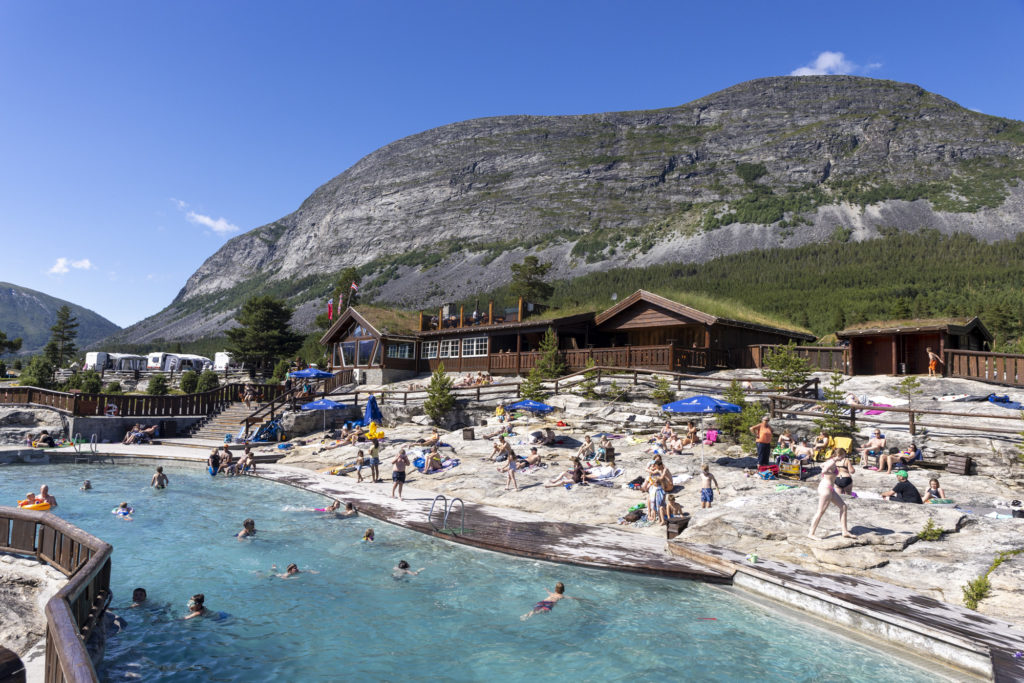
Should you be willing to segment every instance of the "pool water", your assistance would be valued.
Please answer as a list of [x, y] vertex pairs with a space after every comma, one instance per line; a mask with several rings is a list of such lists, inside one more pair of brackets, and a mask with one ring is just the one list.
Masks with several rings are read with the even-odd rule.
[[[933, 680], [934, 676], [845, 638], [768, 611], [717, 588], [697, 583], [551, 564], [473, 550], [365, 518], [342, 519], [309, 510], [330, 502], [322, 496], [253, 478], [211, 478], [198, 468], [165, 467], [171, 486], [162, 492], [148, 488], [152, 466], [55, 465], [0, 467], [0, 500], [9, 505], [46, 482], [61, 505], [54, 511], [69, 522], [113, 544], [113, 608], [128, 624], [109, 640], [100, 676], [105, 680], [241, 681], [446, 679], [459, 681], [552, 679], [651, 680], [863, 681], [872, 679]], [[563, 600], [549, 613], [520, 620], [560, 580], [578, 601]], [[214, 617], [183, 621], [190, 595], [203, 592]], [[270, 576], [272, 563], [282, 569], [293, 561], [306, 573], [286, 580]], [[252, 541], [235, 539], [245, 517], [255, 518], [258, 534]], [[401, 558], [423, 573], [397, 580], [392, 570]], [[144, 586], [150, 597], [145, 607], [129, 609], [131, 591]], [[123, 500], [135, 507], [134, 521], [124, 521], [110, 512]], [[368, 526], [376, 529], [376, 543], [359, 541]], [[87, 477], [95, 488], [87, 493], [78, 488]]]

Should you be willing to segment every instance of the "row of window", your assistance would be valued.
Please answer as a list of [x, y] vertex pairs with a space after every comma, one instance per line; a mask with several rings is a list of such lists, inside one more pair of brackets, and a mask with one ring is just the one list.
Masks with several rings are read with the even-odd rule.
[[[429, 341], [422, 343], [421, 359], [455, 358], [460, 356], [460, 340], [455, 339], [451, 340]], [[487, 337], [474, 337], [461, 340], [461, 357], [482, 357], [487, 355], [488, 345]]]

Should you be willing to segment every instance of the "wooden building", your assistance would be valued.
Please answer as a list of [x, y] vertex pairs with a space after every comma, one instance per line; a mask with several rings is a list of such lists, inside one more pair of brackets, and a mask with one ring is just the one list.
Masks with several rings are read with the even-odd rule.
[[845, 329], [837, 333], [838, 338], [849, 343], [852, 374], [921, 374], [927, 372], [928, 363], [927, 347], [943, 358], [946, 350], [959, 350], [982, 351], [991, 349], [993, 337], [977, 317], [952, 319], [924, 319], [865, 323]]
[[[675, 371], [695, 371], [742, 366], [750, 345], [805, 343], [815, 338], [807, 333], [715, 316], [649, 292], [640, 290], [603, 312], [560, 316], [536, 307], [530, 316], [529, 306], [520, 301], [518, 307], [496, 313], [491, 305], [485, 314], [444, 307], [436, 315], [400, 313], [364, 308], [346, 310], [320, 341], [331, 348], [331, 368], [349, 367], [366, 370], [368, 378], [390, 381], [403, 375], [434, 370], [440, 364], [452, 372], [485, 372], [493, 374], [523, 374], [533, 368], [539, 356], [539, 344], [548, 327], [555, 332], [564, 363], [569, 371], [584, 369], [591, 359], [595, 365]], [[390, 326], [381, 321], [390, 314]], [[414, 323], [418, 329], [407, 329]]]

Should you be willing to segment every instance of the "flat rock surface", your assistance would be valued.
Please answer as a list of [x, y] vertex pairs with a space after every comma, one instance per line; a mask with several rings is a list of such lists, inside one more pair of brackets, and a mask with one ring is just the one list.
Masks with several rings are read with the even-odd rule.
[[0, 644], [22, 657], [45, 637], [46, 623], [43, 609], [46, 603], [64, 584], [66, 579], [60, 572], [34, 560], [0, 554]]

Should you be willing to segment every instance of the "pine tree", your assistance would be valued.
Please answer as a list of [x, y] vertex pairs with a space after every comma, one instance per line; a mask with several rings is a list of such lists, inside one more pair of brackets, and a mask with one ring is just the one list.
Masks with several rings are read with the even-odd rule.
[[664, 405], [675, 401], [676, 397], [676, 393], [672, 389], [667, 377], [663, 376], [659, 376], [656, 380], [656, 385], [651, 394], [653, 400], [659, 405]]
[[842, 390], [842, 386], [847, 379], [842, 373], [834, 372], [830, 375], [828, 384], [823, 389], [824, 398], [826, 402], [822, 408], [822, 417], [814, 420], [815, 424], [822, 430], [831, 435], [848, 435], [851, 431], [843, 413], [844, 409], [842, 406], [845, 394]]
[[564, 372], [564, 365], [558, 347], [558, 339], [553, 329], [549, 327], [546, 331], [539, 346], [539, 356], [534, 368], [541, 379], [545, 380], [559, 378]]
[[241, 326], [227, 330], [228, 349], [235, 361], [247, 364], [257, 369], [269, 368], [279, 359], [290, 355], [299, 349], [303, 341], [303, 336], [292, 331], [289, 324], [293, 311], [282, 301], [270, 296], [265, 295], [250, 299], [243, 305], [236, 317]]
[[762, 362], [762, 373], [769, 387], [776, 391], [788, 392], [798, 388], [806, 382], [810, 374], [810, 367], [809, 360], [798, 355], [795, 342], [789, 344], [775, 347], [767, 351]]
[[541, 264], [536, 256], [531, 255], [524, 258], [522, 264], [515, 264], [511, 265], [512, 279], [509, 289], [513, 297], [522, 297], [525, 301], [537, 303], [547, 301], [553, 294], [554, 288], [543, 279], [551, 268], [551, 264]]
[[546, 396], [543, 386], [544, 379], [535, 366], [529, 372], [524, 380], [520, 385], [519, 393], [522, 398], [539, 402], [544, 400]]
[[20, 338], [8, 339], [5, 333], [0, 329], [0, 355], [7, 353], [12, 353], [20, 349], [22, 344], [22, 339]]
[[446, 374], [443, 363], [439, 363], [432, 375], [427, 390], [428, 396], [424, 403], [424, 412], [436, 424], [440, 424], [443, 419], [455, 406], [455, 397], [452, 391], [453, 385], [451, 378]]
[[593, 358], [588, 358], [585, 366], [585, 370], [583, 375], [584, 380], [577, 385], [577, 390], [579, 394], [588, 399], [592, 399], [597, 398], [597, 394], [595, 390], [596, 384], [596, 371], [592, 370], [596, 365]]
[[76, 318], [72, 316], [70, 308], [66, 304], [58, 309], [55, 323], [50, 329], [52, 334], [44, 352], [55, 368], [65, 367], [66, 363], [73, 359], [77, 353], [77, 349], [74, 343], [79, 325]]

